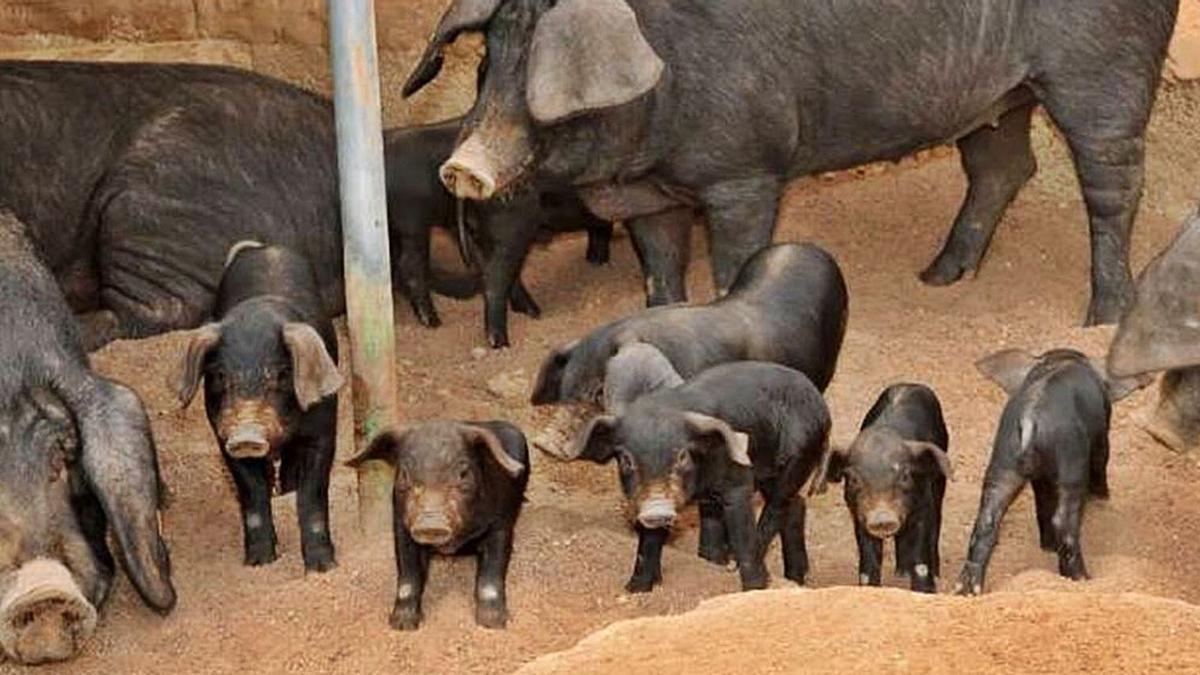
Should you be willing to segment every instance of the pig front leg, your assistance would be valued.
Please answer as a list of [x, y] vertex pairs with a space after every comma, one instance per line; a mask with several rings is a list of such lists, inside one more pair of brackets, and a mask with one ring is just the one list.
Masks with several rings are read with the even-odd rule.
[[[427, 222], [416, 222], [412, 217], [406, 217], [391, 225], [391, 229], [399, 234], [400, 246], [399, 258], [396, 262], [397, 275], [409, 300], [411, 307], [419, 322], [425, 327], [434, 328], [441, 325], [440, 318], [434, 306], [429, 284], [430, 272], [430, 229]], [[418, 217], [425, 215], [418, 211]]]
[[395, 554], [398, 570], [398, 576], [395, 603], [389, 621], [390, 626], [396, 630], [417, 630], [422, 619], [422, 599], [428, 571], [430, 552], [411, 538], [398, 513], [394, 520]]
[[735, 280], [744, 263], [757, 252], [771, 243], [776, 222], [778, 203], [781, 193], [781, 181], [773, 176], [723, 182], [705, 189], [701, 195], [709, 226], [710, 255], [713, 269], [713, 277], [718, 296], [725, 295]]
[[933, 569], [933, 562], [930, 555], [931, 545], [930, 539], [932, 526], [931, 517], [928, 513], [911, 514], [909, 523], [895, 539], [896, 554], [899, 570], [909, 575], [911, 591], [926, 593], [936, 593], [937, 589], [936, 580]]
[[805, 537], [806, 505], [803, 497], [797, 495], [789, 499], [784, 510], [784, 517], [781, 527], [781, 542], [783, 551], [784, 569], [784, 577], [800, 585], [804, 585], [809, 566]]
[[859, 560], [858, 569], [859, 574], [858, 579], [859, 585], [866, 586], [881, 586], [882, 550], [882, 540], [869, 534], [865, 528], [860, 525], [856, 517], [854, 528]]
[[956, 592], [961, 595], [978, 595], [982, 593], [987, 565], [997, 539], [1000, 522], [1013, 500], [1024, 486], [1024, 478], [1012, 470], [1002, 470], [994, 473], [990, 469], [984, 483], [979, 512], [971, 535], [967, 558], [959, 577]]
[[728, 540], [738, 566], [742, 590], [753, 590], [767, 588], [768, 576], [763, 560], [763, 549], [760, 545], [759, 536], [760, 529], [755, 523], [752, 499], [752, 490], [748, 487], [738, 487], [727, 491], [723, 496], [723, 512]]
[[639, 524], [637, 528], [638, 536], [638, 546], [634, 571], [626, 586], [626, 590], [631, 593], [639, 593], [650, 592], [656, 584], [661, 583], [662, 578], [661, 567], [661, 553], [669, 534], [668, 528], [645, 528]]
[[652, 215], [634, 218], [627, 223], [644, 278], [646, 291], [646, 305], [650, 307], [687, 302], [686, 273], [690, 257], [692, 209], [684, 207], [672, 209]]
[[476, 589], [476, 623], [486, 628], [502, 629], [506, 626], [508, 615], [506, 600], [506, 576], [512, 549], [512, 535], [511, 526], [494, 528], [480, 544], [477, 560]]
[[494, 349], [509, 346], [507, 312], [510, 299], [530, 314], [540, 311], [519, 280], [519, 274], [532, 243], [533, 236], [536, 232], [536, 224], [528, 221], [526, 214], [507, 212], [496, 212], [488, 223], [489, 230], [479, 241], [482, 264], [485, 310], [485, 329], [489, 345]]
[[512, 290], [510, 294], [509, 303], [512, 310], [535, 319], [540, 317], [541, 313], [540, 307], [534, 299], [518, 273], [513, 283]]
[[[301, 450], [302, 455], [297, 496], [297, 508], [301, 538], [302, 554], [306, 571], [325, 572], [336, 567], [335, 551], [329, 528], [329, 480], [335, 449], [335, 438], [331, 434], [315, 440], [311, 447]], [[335, 425], [336, 421], [331, 414], [328, 424]], [[330, 400], [322, 405], [337, 404]]]
[[221, 453], [233, 477], [240, 505], [244, 532], [244, 564], [251, 566], [269, 564], [277, 559], [276, 547], [277, 541], [271, 505], [270, 467], [266, 459], [234, 459]]
[[1084, 562], [1080, 542], [1081, 522], [1086, 490], [1081, 486], [1062, 486], [1057, 506], [1053, 518], [1053, 524], [1058, 540], [1059, 574], [1075, 581], [1088, 579], [1089, 575]]
[[709, 495], [699, 501], [699, 509], [701, 521], [698, 554], [700, 558], [718, 565], [726, 565], [729, 560], [729, 546], [723, 516], [723, 508], [718, 497], [714, 495]]

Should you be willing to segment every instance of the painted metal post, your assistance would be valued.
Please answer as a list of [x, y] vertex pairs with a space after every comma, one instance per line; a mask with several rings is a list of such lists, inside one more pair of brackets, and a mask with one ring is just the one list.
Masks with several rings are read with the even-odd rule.
[[[346, 303], [351, 346], [352, 388], [356, 450], [361, 451], [379, 431], [395, 422], [397, 413], [393, 308], [386, 207], [381, 113], [373, 0], [328, 0], [341, 203]], [[366, 462], [358, 470], [359, 522], [367, 533], [390, 531], [392, 474], [384, 462]]]

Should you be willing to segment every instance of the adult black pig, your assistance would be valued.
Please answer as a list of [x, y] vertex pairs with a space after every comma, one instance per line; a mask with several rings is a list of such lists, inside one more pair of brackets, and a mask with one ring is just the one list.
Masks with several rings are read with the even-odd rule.
[[112, 528], [123, 567], [146, 604], [161, 614], [169, 613], [176, 601], [167, 549], [159, 531], [160, 485], [156, 453], [143, 405], [134, 392], [91, 371], [72, 315], [57, 284], [29, 240], [24, 226], [8, 212], [0, 212], [0, 377], [0, 537], [0, 653], [27, 664], [70, 658], [95, 628], [97, 612], [111, 593], [116, 564], [106, 539]]
[[397, 593], [390, 623], [397, 630], [415, 630], [422, 620], [422, 599], [432, 553], [448, 555], [476, 554], [477, 560], [476, 587], [476, 622], [487, 628], [502, 628], [507, 624], [506, 577], [513, 544], [513, 531], [522, 506], [529, 473], [529, 456], [524, 434], [508, 422], [438, 422], [380, 433], [363, 453], [348, 463], [355, 467], [367, 460], [385, 460], [395, 468], [394, 513], [395, 554], [398, 573]]
[[1107, 500], [1109, 493], [1106, 473], [1109, 454], [1109, 427], [1112, 400], [1119, 399], [1134, 389], [1131, 382], [1105, 379], [1098, 368], [1085, 355], [1070, 349], [1055, 349], [1038, 356], [1016, 349], [1002, 351], [977, 362], [979, 370], [999, 384], [1010, 395], [999, 423], [983, 484], [979, 510], [970, 540], [967, 558], [955, 589], [962, 595], [981, 595], [987, 566], [997, 538], [1000, 522], [1012, 501], [1028, 482], [1033, 486], [1041, 549], [1058, 553], [1060, 575], [1076, 581], [1089, 577], [1081, 550], [1080, 531], [1085, 502], [1088, 496]]
[[[809, 567], [805, 539], [806, 504], [800, 491], [825, 452], [831, 421], [822, 395], [803, 373], [775, 364], [745, 361], [717, 365], [678, 387], [656, 391], [634, 400], [619, 416], [601, 415], [592, 420], [569, 455], [603, 464], [617, 459], [622, 490], [636, 511], [636, 526], [639, 540], [634, 572], [626, 587], [631, 592], [649, 592], [661, 579], [661, 552], [679, 510], [696, 500], [700, 502], [701, 527], [699, 556], [723, 565], [731, 553], [737, 562], [743, 590], [766, 587], [765, 551], [778, 533], [782, 538], [785, 577], [803, 585]], [[766, 503], [755, 526], [752, 500], [754, 490], [761, 493]]]
[[858, 435], [848, 449], [831, 447], [812, 486], [813, 492], [824, 492], [827, 483], [845, 480], [844, 499], [852, 515], [859, 556], [859, 581], [861, 585], [880, 586], [883, 539], [894, 538], [897, 573], [909, 575], [912, 591], [936, 593], [940, 566], [939, 542], [946, 481], [953, 473], [947, 452], [949, 439], [938, 398], [930, 388], [917, 384], [896, 384], [886, 388], [864, 418]]
[[336, 447], [337, 398], [332, 395], [344, 384], [337, 368], [337, 337], [332, 321], [323, 306], [311, 266], [306, 259], [287, 249], [242, 241], [231, 250], [216, 298], [215, 321], [192, 332], [178, 370], [169, 383], [185, 408], [191, 402], [203, 379], [207, 415], [235, 484], [243, 522], [245, 565], [262, 565], [276, 560], [276, 535], [271, 506], [276, 460], [280, 461], [278, 491], [284, 494], [296, 490], [302, 553], [306, 570], [322, 572], [335, 567], [335, 554], [329, 527], [329, 479]]
[[[607, 263], [612, 225], [590, 214], [573, 193], [522, 193], [505, 203], [467, 204], [464, 216], [473, 249], [478, 251], [485, 299], [485, 330], [491, 347], [508, 346], [507, 305], [510, 298], [514, 309], [536, 317], [541, 311], [521, 282], [519, 273], [530, 248], [540, 234], [586, 230], [588, 234], [587, 260], [595, 264]], [[438, 168], [452, 152], [461, 129], [462, 117], [432, 124], [385, 130], [384, 139], [387, 183], [389, 227], [393, 233], [392, 252], [396, 268], [393, 275], [404, 288], [423, 323], [436, 326], [439, 322], [430, 294], [430, 225], [439, 225], [454, 233], [458, 227], [456, 200], [438, 180]]]
[[[824, 250], [813, 244], [779, 244], [765, 248], [747, 262], [727, 295], [706, 305], [651, 308], [596, 329], [586, 337], [556, 349], [543, 361], [532, 396], [533, 405], [566, 402], [605, 403], [609, 411], [645, 392], [666, 383], [689, 378], [714, 365], [728, 361], [751, 360], [774, 362], [802, 371], [822, 392], [832, 378], [846, 328], [848, 301], [846, 285], [836, 261]], [[646, 353], [638, 358], [625, 359], [623, 352], [631, 347]], [[661, 353], [661, 358], [650, 358], [653, 349]]]
[[1108, 371], [1113, 376], [1124, 377], [1167, 370], [1160, 384], [1159, 403], [1146, 428], [1159, 441], [1182, 453], [1200, 447], [1200, 307], [1195, 302], [1200, 296], [1200, 213], [1189, 219], [1173, 242], [1148, 265], [1139, 279], [1134, 305], [1122, 320], [1108, 355]]
[[[1179, 0], [954, 0], [797, 2], [793, 0], [457, 0], [449, 6], [403, 92], [413, 94], [438, 74], [442, 48], [464, 30], [486, 33], [486, 58], [480, 91], [457, 149], [442, 169], [443, 180], [458, 196], [485, 200], [532, 178], [576, 185], [595, 214], [610, 220], [628, 220], [636, 239], [681, 240], [696, 205], [708, 220], [716, 287], [728, 290], [743, 262], [771, 240], [781, 190], [794, 177], [903, 156], [923, 147], [956, 140], [971, 185], [944, 249], [922, 276], [930, 284], [948, 284], [979, 265], [1001, 214], [1036, 168], [1028, 137], [1033, 106], [1042, 104], [1072, 147], [1090, 220], [1093, 266], [1088, 323], [1114, 323], [1133, 293], [1128, 264], [1129, 236], [1143, 181], [1144, 133]], [[651, 296], [655, 302], [683, 300], [678, 277], [667, 284], [675, 297]], [[641, 246], [649, 251], [671, 251], [671, 246]]]

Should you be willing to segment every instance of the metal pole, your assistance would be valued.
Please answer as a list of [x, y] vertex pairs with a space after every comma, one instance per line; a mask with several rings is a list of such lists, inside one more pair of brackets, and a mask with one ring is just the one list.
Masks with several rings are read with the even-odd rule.
[[[397, 415], [393, 311], [386, 206], [381, 114], [373, 0], [328, 0], [340, 186], [346, 303], [351, 346], [352, 386], [356, 451], [361, 452], [378, 432], [394, 423]], [[390, 531], [392, 474], [386, 462], [366, 462], [358, 469], [359, 523], [369, 534]]]

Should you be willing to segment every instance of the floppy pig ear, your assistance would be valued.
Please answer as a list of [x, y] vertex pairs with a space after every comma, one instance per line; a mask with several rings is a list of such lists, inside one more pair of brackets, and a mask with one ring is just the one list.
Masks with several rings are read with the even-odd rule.
[[995, 382], [1010, 395], [1014, 394], [1021, 386], [1029, 372], [1037, 362], [1037, 357], [1024, 350], [1016, 349], [1009, 349], [1000, 351], [976, 361], [975, 366], [984, 375]]
[[532, 405], [544, 405], [563, 401], [562, 382], [563, 372], [570, 360], [571, 352], [580, 342], [576, 340], [556, 348], [546, 358], [541, 365], [531, 398]]
[[[503, 441], [497, 433], [486, 426], [466, 423], [461, 425], [461, 432], [465, 441], [472, 446], [485, 448], [492, 460], [510, 476], [516, 479], [525, 469], [525, 465], [508, 453]], [[524, 438], [521, 434], [520, 443], [524, 445]]]
[[950, 480], [955, 480], [952, 463], [947, 453], [941, 448], [935, 444], [927, 442], [917, 441], [907, 441], [904, 443], [912, 457], [916, 458], [923, 454], [928, 454], [935, 460], [942, 473]]
[[402, 96], [406, 99], [421, 89], [438, 75], [443, 65], [444, 59], [442, 52], [445, 46], [453, 42], [461, 32], [483, 29], [503, 0], [455, 0], [443, 15], [420, 60], [406, 81], [402, 90]]
[[343, 386], [344, 381], [328, 352], [322, 339], [315, 329], [304, 323], [293, 322], [285, 325], [282, 330], [283, 339], [291, 355], [293, 364], [293, 383], [296, 397], [302, 410], [307, 410], [313, 405], [336, 392]]
[[199, 387], [203, 371], [203, 364], [207, 355], [220, 341], [221, 333], [219, 324], [209, 323], [191, 332], [186, 351], [175, 372], [169, 377], [167, 387], [175, 391], [181, 408], [186, 408], [192, 400]]
[[605, 410], [610, 413], [621, 414], [629, 403], [641, 396], [662, 389], [675, 387], [683, 383], [683, 379], [663, 353], [657, 347], [641, 342], [631, 342], [622, 346], [614, 357], [607, 361], [603, 393]]
[[717, 418], [693, 412], [685, 412], [684, 419], [696, 434], [717, 434], [721, 436], [730, 460], [736, 464], [747, 467], [753, 466], [748, 453], [749, 447], [749, 435], [736, 431], [726, 422]]
[[826, 493], [829, 482], [841, 482], [845, 461], [849, 453], [845, 448], [829, 445], [822, 458], [821, 463], [810, 483], [809, 496]]
[[1107, 372], [1105, 358], [1092, 358], [1088, 360], [1092, 367], [1103, 381], [1110, 401], [1116, 402], [1153, 383], [1157, 377], [1152, 373], [1143, 373], [1126, 377], [1117, 377]]
[[540, 124], [550, 124], [590, 111], [625, 104], [649, 92], [660, 80], [664, 65], [639, 28], [636, 15], [624, 0], [562, 0], [538, 20], [530, 48], [526, 97], [531, 114]]
[[584, 459], [601, 464], [606, 463], [612, 459], [615, 453], [613, 438], [617, 417], [609, 415], [599, 415], [591, 420], [578, 437], [566, 456], [566, 460]]
[[364, 463], [370, 461], [381, 461], [386, 462], [390, 465], [395, 466], [399, 450], [402, 446], [403, 440], [409, 429], [385, 429], [376, 435], [365, 450], [345, 462], [346, 466], [357, 469]]

